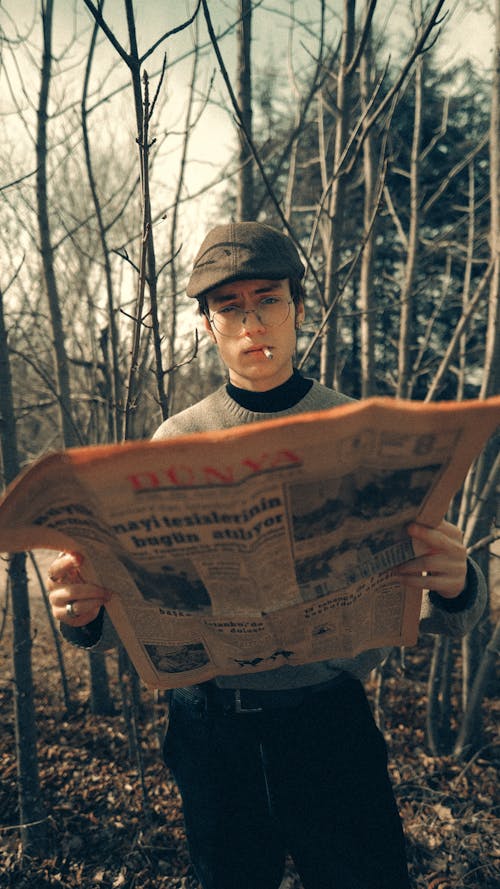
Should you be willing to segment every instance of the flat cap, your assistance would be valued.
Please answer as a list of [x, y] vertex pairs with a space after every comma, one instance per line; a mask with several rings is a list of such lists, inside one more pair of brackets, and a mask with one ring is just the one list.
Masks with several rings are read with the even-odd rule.
[[241, 222], [215, 226], [206, 236], [194, 261], [193, 270], [186, 289], [188, 297], [197, 298], [216, 287], [234, 280], [261, 278], [275, 280], [292, 277], [302, 279], [305, 270], [294, 245], [290, 238], [278, 230], [266, 224], [255, 222]]

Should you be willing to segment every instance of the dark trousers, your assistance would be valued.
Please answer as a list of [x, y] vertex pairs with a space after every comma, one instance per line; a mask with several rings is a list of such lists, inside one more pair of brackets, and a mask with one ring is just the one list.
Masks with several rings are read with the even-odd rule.
[[408, 889], [409, 885], [402, 829], [387, 771], [386, 745], [375, 724], [361, 683], [349, 677], [334, 688], [307, 696], [301, 705], [250, 713], [224, 715], [208, 711], [177, 692], [172, 695], [171, 720], [164, 746], [165, 761], [173, 771], [182, 797], [185, 823], [192, 863], [203, 889], [277, 889], [282, 879], [286, 852], [290, 852], [305, 889]]

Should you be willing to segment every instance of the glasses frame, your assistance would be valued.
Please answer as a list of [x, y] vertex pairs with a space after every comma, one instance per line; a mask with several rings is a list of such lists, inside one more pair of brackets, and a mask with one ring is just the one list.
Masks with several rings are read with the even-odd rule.
[[261, 325], [265, 327], [279, 327], [286, 323], [290, 315], [290, 306], [294, 303], [294, 299], [292, 298], [285, 301], [288, 309], [285, 319], [277, 324], [266, 324], [259, 315], [260, 306], [255, 309], [240, 309], [236, 306], [233, 308], [237, 309], [241, 316], [240, 330], [236, 333], [223, 333], [217, 326], [215, 316], [222, 310], [216, 310], [210, 315], [207, 309], [206, 316], [210, 324], [214, 327], [218, 334], [224, 337], [234, 337], [239, 336], [240, 331], [244, 327], [247, 316], [251, 314], [254, 314]]

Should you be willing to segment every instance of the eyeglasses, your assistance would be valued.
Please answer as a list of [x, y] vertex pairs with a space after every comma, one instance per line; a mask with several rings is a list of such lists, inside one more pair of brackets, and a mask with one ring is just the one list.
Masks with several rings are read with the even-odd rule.
[[290, 306], [294, 300], [285, 300], [278, 297], [270, 296], [261, 300], [256, 309], [245, 310], [235, 305], [227, 305], [212, 313], [208, 319], [218, 333], [223, 336], [235, 336], [239, 334], [246, 321], [247, 315], [254, 314], [261, 325], [267, 327], [275, 327], [284, 324], [290, 315]]

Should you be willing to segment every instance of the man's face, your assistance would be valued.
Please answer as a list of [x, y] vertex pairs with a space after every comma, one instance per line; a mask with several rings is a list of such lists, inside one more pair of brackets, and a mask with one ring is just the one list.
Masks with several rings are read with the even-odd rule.
[[[207, 296], [210, 322], [205, 316], [205, 326], [217, 345], [222, 359], [228, 368], [230, 381], [240, 388], [256, 391], [265, 391], [275, 387], [286, 381], [294, 371], [292, 362], [296, 343], [296, 324], [302, 321], [304, 314], [304, 305], [295, 306], [291, 297], [288, 279], [276, 281], [264, 279], [253, 279], [227, 283], [213, 290]], [[234, 335], [225, 335], [219, 331], [225, 330], [226, 319], [238, 315], [237, 309], [248, 313], [237, 324]], [[281, 324], [265, 324], [266, 307], [277, 306], [270, 313], [282, 311], [285, 319]], [[256, 313], [263, 309], [260, 320]], [[272, 358], [266, 357], [266, 352], [271, 354]]]

